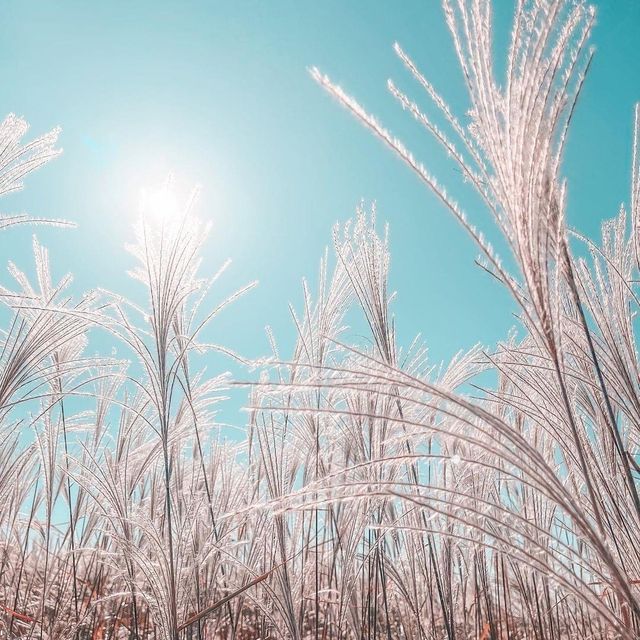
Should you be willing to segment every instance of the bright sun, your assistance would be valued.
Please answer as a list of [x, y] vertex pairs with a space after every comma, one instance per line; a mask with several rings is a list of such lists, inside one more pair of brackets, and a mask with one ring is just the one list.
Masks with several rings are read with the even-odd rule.
[[139, 205], [139, 210], [144, 219], [154, 225], [162, 226], [168, 223], [175, 222], [181, 213], [182, 209], [178, 202], [173, 186], [173, 181], [169, 178], [161, 187], [151, 188], [143, 188], [140, 190]]

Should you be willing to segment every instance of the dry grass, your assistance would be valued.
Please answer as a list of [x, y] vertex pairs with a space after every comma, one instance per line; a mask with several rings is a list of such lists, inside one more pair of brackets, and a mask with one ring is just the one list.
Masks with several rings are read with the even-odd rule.
[[[395, 51], [433, 103], [435, 115], [428, 115], [390, 81], [389, 88], [400, 104], [440, 142], [484, 200], [512, 253], [518, 272], [510, 274], [462, 211], [410, 151], [355, 101], [316, 69], [312, 75], [409, 165], [476, 240], [487, 270], [511, 293], [520, 310], [520, 331], [491, 351], [475, 348], [440, 369], [431, 366], [419, 340], [404, 350], [397, 345], [387, 280], [390, 260], [387, 239], [364, 209], [334, 233], [335, 260], [323, 258], [315, 297], [305, 284], [303, 310], [291, 313], [298, 340], [293, 353], [247, 364], [260, 371], [258, 381], [250, 385], [248, 439], [233, 447], [217, 438], [216, 408], [232, 382], [228, 375], [205, 374], [194, 355], [224, 347], [201, 342], [202, 329], [246, 288], [221, 302], [210, 302], [216, 279], [199, 276], [199, 253], [207, 232], [193, 215], [193, 197], [175, 219], [142, 217], [132, 251], [138, 266], [132, 274], [148, 292], [142, 305], [102, 291], [76, 299], [67, 292], [68, 280], [52, 283], [46, 249], [34, 243], [37, 283], [10, 267], [18, 288], [0, 290], [12, 318], [2, 337], [0, 360], [0, 637], [16, 639], [201, 638], [381, 639], [636, 638], [640, 632], [639, 370], [634, 326], [639, 262], [640, 188], [637, 115], [630, 206], [604, 225], [599, 244], [569, 231], [565, 222], [566, 185], [560, 173], [567, 130], [592, 55], [587, 46], [594, 15], [584, 4], [567, 0], [518, 1], [504, 84], [494, 78], [489, 0], [444, 0], [444, 9], [473, 105], [467, 122], [459, 121], [399, 45]], [[0, 127], [0, 193], [17, 188], [23, 175], [54, 156], [55, 132], [21, 147], [26, 125], [11, 115]], [[107, 332], [133, 362], [85, 356], [91, 327]], [[350, 345], [344, 333], [347, 314], [357, 309], [371, 331], [368, 340]], [[479, 390], [478, 373], [493, 371], [496, 386]], [[568, 239], [585, 244], [589, 259], [576, 258]], [[1, 219], [0, 227], [29, 221], [21, 215]]]

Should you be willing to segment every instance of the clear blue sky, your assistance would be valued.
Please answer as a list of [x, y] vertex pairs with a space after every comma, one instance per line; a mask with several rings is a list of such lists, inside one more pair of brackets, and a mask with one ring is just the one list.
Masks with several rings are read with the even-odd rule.
[[[267, 353], [263, 327], [271, 323], [281, 344], [290, 345], [294, 335], [286, 304], [300, 304], [300, 278], [315, 278], [318, 261], [335, 222], [350, 218], [361, 198], [377, 201], [379, 220], [391, 223], [392, 287], [398, 290], [396, 311], [400, 341], [406, 344], [421, 331], [436, 362], [448, 358], [460, 348], [500, 340], [513, 324], [510, 302], [496, 284], [472, 264], [477, 252], [446, 212], [402, 164], [311, 81], [306, 68], [315, 64], [339, 82], [406, 141], [451, 191], [458, 192], [461, 180], [439, 150], [404, 114], [385, 89], [388, 76], [417, 96], [421, 94], [390, 49], [397, 39], [459, 113], [466, 107], [462, 81], [437, 0], [392, 2], [354, 0], [205, 2], [156, 0], [92, 2], [65, 0], [41, 2], [9, 0], [0, 4], [1, 110], [23, 115], [32, 123], [31, 136], [61, 124], [64, 155], [29, 179], [25, 192], [2, 200], [0, 210], [72, 219], [79, 225], [77, 230], [36, 229], [39, 239], [50, 248], [55, 274], [75, 272], [78, 291], [98, 286], [137, 295], [125, 273], [132, 261], [122, 246], [130, 239], [140, 186], [159, 183], [170, 170], [186, 188], [197, 181], [204, 187], [198, 213], [214, 222], [204, 268], [212, 274], [227, 256], [234, 262], [220, 289], [221, 295], [250, 280], [259, 279], [261, 286], [231, 308], [212, 327], [211, 337], [251, 357]], [[628, 199], [633, 105], [640, 97], [640, 4], [637, 0], [600, 1], [593, 40], [597, 53], [573, 125], [565, 169], [570, 181], [569, 220], [592, 236], [603, 218], [615, 215], [620, 202]], [[11, 259], [26, 268], [30, 262], [30, 228], [0, 234], [1, 261]], [[487, 213], [473, 210], [474, 200], [463, 196], [470, 218], [492, 235]], [[512, 2], [499, 0], [497, 22], [504, 41]]]

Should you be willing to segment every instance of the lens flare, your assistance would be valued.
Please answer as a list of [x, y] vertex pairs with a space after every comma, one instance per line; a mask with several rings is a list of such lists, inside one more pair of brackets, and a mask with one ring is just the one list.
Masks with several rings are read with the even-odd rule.
[[178, 220], [183, 210], [179, 203], [173, 187], [173, 179], [168, 179], [160, 188], [144, 188], [140, 189], [139, 208], [140, 213], [146, 222], [159, 227], [173, 223]]

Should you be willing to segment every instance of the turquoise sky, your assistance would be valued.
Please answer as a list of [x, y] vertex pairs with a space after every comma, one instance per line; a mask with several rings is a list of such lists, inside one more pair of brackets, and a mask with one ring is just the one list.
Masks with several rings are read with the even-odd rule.
[[[300, 280], [304, 275], [315, 281], [318, 261], [331, 236], [331, 226], [350, 217], [361, 198], [377, 202], [379, 220], [391, 223], [392, 285], [398, 292], [396, 311], [400, 341], [406, 344], [421, 331], [435, 361], [447, 359], [460, 348], [499, 341], [513, 324], [511, 304], [498, 285], [474, 266], [475, 249], [447, 213], [400, 162], [313, 83], [306, 69], [315, 64], [346, 88], [402, 138], [467, 207], [469, 217], [492, 236], [489, 218], [461, 188], [460, 176], [386, 92], [388, 76], [427, 104], [391, 49], [397, 39], [459, 113], [466, 108], [462, 82], [437, 0], [391, 2], [350, 0], [249, 2], [79, 1], [36, 2], [11, 0], [0, 3], [1, 109], [27, 117], [33, 136], [61, 124], [63, 156], [29, 178], [25, 192], [3, 199], [0, 210], [72, 219], [78, 230], [36, 229], [39, 239], [50, 248], [55, 274], [75, 272], [78, 291], [98, 286], [133, 295], [139, 293], [125, 274], [132, 261], [122, 246], [130, 240], [140, 187], [160, 182], [172, 170], [187, 191], [196, 181], [204, 187], [198, 213], [214, 222], [204, 268], [211, 273], [229, 256], [234, 262], [219, 290], [221, 295], [256, 278], [261, 286], [231, 308], [212, 326], [211, 337], [251, 357], [268, 352], [263, 327], [270, 323], [283, 347], [291, 345], [294, 335], [286, 305], [300, 302]], [[569, 217], [571, 224], [593, 236], [603, 218], [615, 215], [620, 202], [628, 199], [633, 104], [640, 96], [640, 1], [601, 0], [593, 41], [598, 50], [573, 124], [565, 170], [570, 180]], [[26, 268], [31, 263], [30, 228], [0, 234], [0, 254]], [[505, 38], [512, 2], [498, 0], [498, 32]]]

